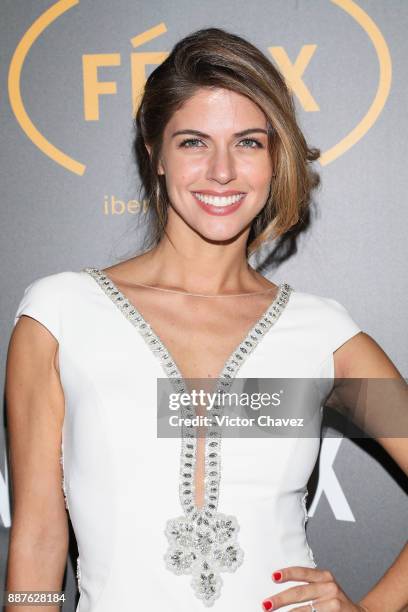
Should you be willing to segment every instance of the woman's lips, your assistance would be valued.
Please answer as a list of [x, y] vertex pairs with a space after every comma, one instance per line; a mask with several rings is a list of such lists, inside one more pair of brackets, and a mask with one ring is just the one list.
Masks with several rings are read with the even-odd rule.
[[246, 195], [247, 194], [243, 194], [241, 198], [236, 202], [232, 204], [223, 206], [218, 206], [206, 203], [202, 201], [196, 197], [195, 193], [192, 194], [195, 200], [204, 211], [208, 214], [216, 216], [222, 216], [230, 214], [237, 210], [241, 205], [245, 199]]

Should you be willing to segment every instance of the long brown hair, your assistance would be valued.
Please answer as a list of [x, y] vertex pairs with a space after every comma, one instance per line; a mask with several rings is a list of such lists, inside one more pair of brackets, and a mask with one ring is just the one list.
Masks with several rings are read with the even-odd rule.
[[[136, 136], [134, 146], [144, 196], [148, 209], [153, 212], [154, 227], [150, 237], [152, 247], [159, 242], [165, 230], [169, 200], [163, 175], [158, 175], [157, 171], [164, 130], [173, 113], [201, 87], [219, 87], [228, 89], [246, 96], [256, 104], [265, 114], [268, 127], [268, 144], [273, 163], [273, 175], [268, 198], [263, 208], [252, 222], [246, 247], [247, 257], [257, 250], [265, 241], [282, 236], [305, 217], [311, 200], [311, 192], [319, 183], [319, 176], [311, 168], [311, 163], [319, 157], [320, 151], [315, 148], [309, 148], [302, 132], [297, 123], [293, 98], [281, 74], [264, 54], [251, 43], [239, 36], [218, 28], [208, 28], [195, 31], [178, 42], [169, 55], [148, 77], [135, 118]], [[145, 142], [151, 147], [151, 157], [147, 152]]]

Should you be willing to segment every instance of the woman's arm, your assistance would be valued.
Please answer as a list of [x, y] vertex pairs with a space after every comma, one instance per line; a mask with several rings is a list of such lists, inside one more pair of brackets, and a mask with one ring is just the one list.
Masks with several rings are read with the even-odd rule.
[[[336, 378], [377, 378], [403, 380], [402, 376], [383, 350], [370, 336], [364, 333], [360, 333], [347, 342], [334, 353], [335, 371]], [[373, 588], [362, 599], [359, 603], [371, 612], [408, 612], [408, 544], [405, 544], [397, 559]], [[408, 441], [406, 437], [376, 437], [378, 441], [404, 472], [408, 475]], [[403, 407], [408, 411], [408, 404]]]
[[[32, 591], [61, 590], [66, 563], [69, 539], [67, 514], [61, 484], [61, 466], [60, 462], [61, 436], [65, 405], [63, 392], [55, 362], [58, 346], [57, 341], [47, 328], [31, 317], [21, 316], [12, 333], [8, 351], [6, 373], [6, 394], [9, 448], [12, 488], [12, 519], [7, 570], [6, 591]], [[6, 606], [6, 612], [24, 612], [44, 610], [51, 612], [61, 610], [59, 606]]]

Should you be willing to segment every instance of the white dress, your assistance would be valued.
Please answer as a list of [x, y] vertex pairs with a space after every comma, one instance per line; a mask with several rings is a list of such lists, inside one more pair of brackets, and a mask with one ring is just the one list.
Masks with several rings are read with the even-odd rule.
[[[206, 475], [205, 504], [201, 511], [194, 506], [188, 485], [194, 468], [195, 439], [157, 438], [156, 379], [182, 380], [169, 352], [137, 309], [98, 268], [86, 268], [80, 271], [65, 271], [37, 279], [27, 287], [17, 309], [14, 324], [23, 313], [41, 322], [59, 342], [60, 375], [65, 397], [65, 416], [62, 435], [61, 457], [64, 494], [78, 546], [77, 574], [80, 597], [76, 612], [128, 612], [151, 609], [173, 612], [201, 612], [209, 606], [215, 612], [249, 612], [262, 609], [261, 601], [300, 582], [273, 583], [272, 572], [291, 565], [317, 566], [305, 533], [307, 483], [317, 460], [321, 437], [227, 438], [206, 438]], [[331, 389], [334, 373], [333, 351], [361, 330], [338, 301], [299, 291], [282, 282], [278, 295], [227, 361], [220, 379], [239, 378], [327, 378], [321, 397]], [[283, 612], [304, 604], [281, 607]]]

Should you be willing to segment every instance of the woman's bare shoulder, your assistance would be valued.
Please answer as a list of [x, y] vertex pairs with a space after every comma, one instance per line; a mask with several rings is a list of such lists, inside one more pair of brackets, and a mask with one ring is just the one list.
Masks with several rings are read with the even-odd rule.
[[131, 281], [132, 279], [139, 278], [146, 274], [146, 270], [147, 254], [141, 254], [100, 270], [110, 277], [115, 277], [124, 281]]

